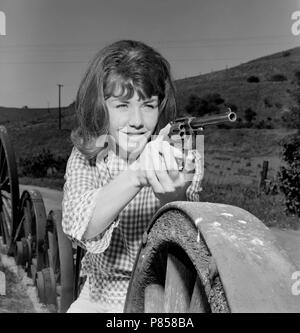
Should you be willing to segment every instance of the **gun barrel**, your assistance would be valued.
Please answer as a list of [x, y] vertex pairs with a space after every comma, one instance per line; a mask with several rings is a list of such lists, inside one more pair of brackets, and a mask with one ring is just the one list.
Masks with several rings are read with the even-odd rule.
[[169, 133], [169, 137], [175, 134], [182, 133], [179, 135], [184, 135], [184, 132], [195, 131], [209, 125], [219, 124], [220, 123], [229, 121], [230, 122], [235, 122], [237, 118], [237, 116], [235, 112], [233, 112], [229, 107], [227, 112], [224, 114], [211, 116], [201, 117], [186, 117], [178, 118], [173, 122], [171, 124], [171, 128]]
[[222, 115], [216, 116], [210, 116], [199, 118], [193, 118], [190, 124], [192, 128], [197, 128], [220, 123], [229, 121], [231, 122], [235, 122], [237, 118], [237, 116], [235, 112], [234, 112], [229, 108], [228, 107], [229, 111], [228, 112]]

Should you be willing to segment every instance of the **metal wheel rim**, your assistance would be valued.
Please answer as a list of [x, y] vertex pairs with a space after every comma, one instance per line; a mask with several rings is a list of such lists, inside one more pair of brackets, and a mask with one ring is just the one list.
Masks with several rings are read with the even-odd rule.
[[[0, 201], [1, 221], [2, 226], [0, 231], [9, 251], [11, 250], [12, 241], [17, 227], [18, 215], [19, 193], [19, 188], [17, 168], [16, 164], [14, 151], [11, 143], [6, 129], [4, 126], [0, 126], [0, 189], [1, 197]], [[11, 211], [7, 211], [7, 206], [10, 202]], [[10, 226], [8, 228], [2, 225], [5, 224]], [[7, 194], [11, 195], [9, 200]], [[7, 235], [2, 235], [4, 231]], [[9, 189], [9, 192], [3, 189]]]
[[19, 213], [19, 222], [14, 239], [15, 242], [23, 238], [25, 238], [28, 244], [29, 251], [30, 257], [28, 257], [25, 264], [29, 267], [31, 266], [31, 261], [35, 258], [34, 262], [36, 263], [36, 270], [39, 271], [45, 267], [46, 261], [45, 259], [46, 255], [44, 247], [46, 226], [46, 216], [45, 209], [41, 195], [38, 191], [23, 191], [20, 202]]
[[[213, 275], [213, 259], [205, 243], [201, 237], [197, 237], [197, 231], [193, 223], [186, 217], [182, 215], [183, 219], [180, 219], [180, 215], [171, 216], [175, 211], [168, 211], [166, 214], [159, 217], [152, 226], [147, 235], [143, 237], [143, 243], [138, 254], [129, 286], [124, 309], [125, 312], [165, 312], [172, 313], [181, 312], [196, 313], [207, 312], [230, 312], [222, 284], [217, 269]], [[164, 220], [173, 222], [167, 222], [163, 232], [162, 224]], [[173, 297], [170, 297], [172, 288], [177, 290]], [[181, 226], [179, 230], [171, 227], [175, 224]], [[168, 274], [169, 266], [171, 269], [172, 275]], [[169, 298], [167, 302], [165, 298], [167, 294]], [[189, 274], [192, 278], [186, 278]], [[183, 277], [180, 282], [179, 276]]]

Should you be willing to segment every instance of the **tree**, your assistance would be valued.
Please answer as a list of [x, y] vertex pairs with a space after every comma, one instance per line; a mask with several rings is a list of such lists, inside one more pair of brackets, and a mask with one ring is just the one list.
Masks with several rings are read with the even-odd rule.
[[295, 106], [293, 107], [292, 107], [290, 111], [285, 113], [282, 117], [282, 120], [287, 124], [285, 125], [289, 128], [293, 128], [298, 129], [298, 132], [300, 132], [300, 107]]
[[203, 97], [209, 104], [213, 104], [218, 105], [223, 104], [225, 100], [223, 99], [219, 93], [210, 93], [208, 94]]
[[245, 111], [245, 119], [249, 124], [252, 123], [253, 120], [255, 120], [257, 113], [250, 108], [247, 108]]
[[289, 139], [283, 146], [283, 159], [287, 165], [282, 167], [278, 175], [280, 189], [285, 196], [285, 203], [287, 212], [294, 214], [300, 217], [300, 137], [298, 132], [298, 134]]
[[189, 98], [188, 104], [186, 105], [185, 109], [187, 113], [193, 116], [201, 117], [205, 115], [205, 114], [216, 113], [220, 111], [219, 105], [223, 103], [224, 103], [224, 99], [217, 93], [212, 93], [202, 96], [204, 97], [199, 97], [199, 96], [195, 94], [191, 94]]
[[295, 73], [296, 81], [297, 79], [297, 84], [300, 85], [300, 71], [298, 71]]

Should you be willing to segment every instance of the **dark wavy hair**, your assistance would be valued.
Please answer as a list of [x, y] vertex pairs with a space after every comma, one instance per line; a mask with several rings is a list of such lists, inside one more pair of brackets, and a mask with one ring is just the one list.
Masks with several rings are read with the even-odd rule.
[[170, 70], [170, 66], [168, 62], [164, 57], [151, 47], [139, 41], [125, 40], [120, 40], [104, 48], [98, 52], [90, 63], [86, 72], [81, 82], [76, 96], [75, 107], [78, 127], [71, 132], [71, 139], [75, 147], [89, 160], [95, 158], [102, 148], [96, 147], [95, 143], [97, 138], [101, 135], [108, 134], [109, 122], [108, 112], [104, 101], [111, 96], [116, 96], [116, 91], [119, 96], [123, 96], [129, 99], [137, 92], [140, 98], [144, 99], [153, 96], [158, 96], [159, 106], [159, 116], [157, 125], [153, 134], [157, 134], [166, 124], [175, 118], [176, 114], [175, 90]]

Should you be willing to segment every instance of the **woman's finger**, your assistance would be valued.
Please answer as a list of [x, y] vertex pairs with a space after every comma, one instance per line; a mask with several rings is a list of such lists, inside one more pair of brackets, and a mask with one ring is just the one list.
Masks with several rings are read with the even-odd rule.
[[148, 184], [152, 187], [153, 191], [157, 193], [164, 193], [164, 190], [158, 179], [156, 174], [155, 167], [153, 164], [153, 160], [151, 154], [148, 152], [150, 152], [150, 148], [145, 155], [143, 160], [143, 164], [144, 172], [145, 173]]
[[175, 180], [179, 175], [179, 170], [177, 162], [174, 155], [175, 150], [172, 146], [168, 144], [168, 142], [163, 141], [162, 146], [162, 153], [164, 161], [165, 166], [172, 180]]
[[165, 127], [160, 130], [158, 137], [159, 141], [160, 139], [162, 140], [169, 134], [171, 126], [169, 122]]
[[175, 191], [175, 187], [171, 178], [164, 164], [164, 160], [163, 156], [160, 156], [161, 162], [164, 166], [164, 168], [162, 168], [159, 170], [155, 170], [156, 176], [159, 182], [164, 190], [165, 193], [169, 192], [173, 192]]

